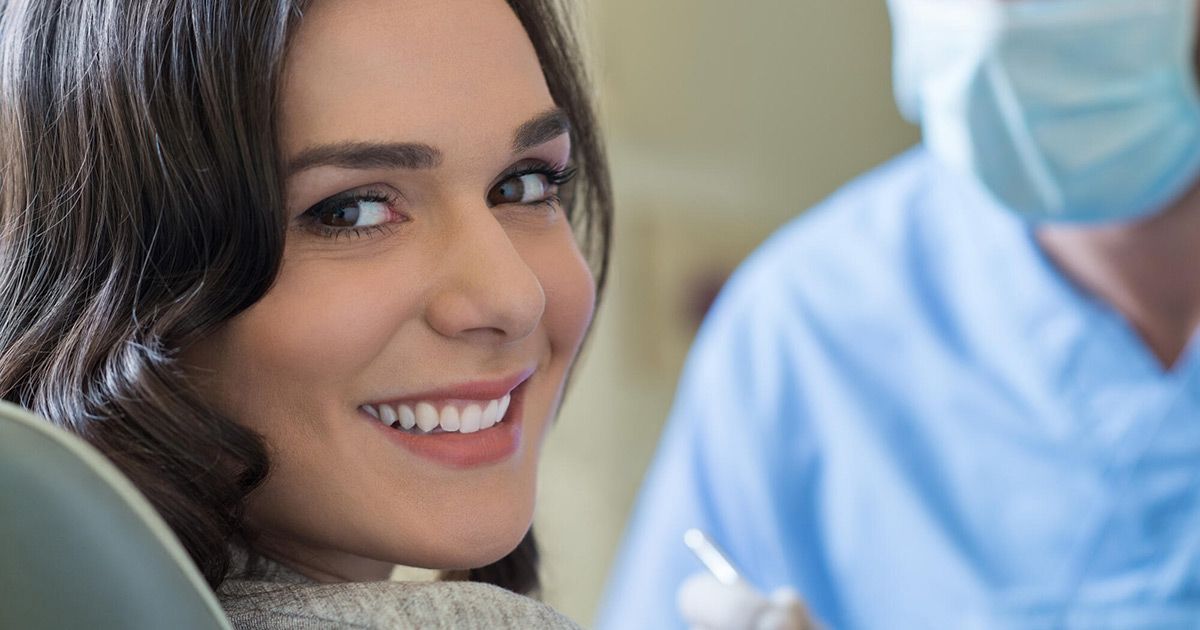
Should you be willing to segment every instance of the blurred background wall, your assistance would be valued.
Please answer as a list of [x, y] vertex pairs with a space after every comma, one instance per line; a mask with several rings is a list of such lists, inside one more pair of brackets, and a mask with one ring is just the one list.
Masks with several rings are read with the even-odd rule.
[[613, 170], [617, 210], [613, 276], [588, 347], [561, 416], [546, 445], [536, 525], [543, 545], [547, 601], [583, 624], [590, 624], [635, 495], [669, 409], [676, 380], [699, 316], [726, 273], [763, 238], [850, 179], [917, 141], [916, 129], [900, 121], [891, 100], [889, 31], [884, 0], [585, 0], [580, 12], [599, 92]]

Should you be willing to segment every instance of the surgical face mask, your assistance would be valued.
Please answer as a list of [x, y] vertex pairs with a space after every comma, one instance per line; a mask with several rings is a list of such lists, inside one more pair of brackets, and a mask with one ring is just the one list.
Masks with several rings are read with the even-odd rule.
[[949, 166], [974, 177], [998, 202], [1033, 221], [1099, 222], [1135, 219], [1161, 209], [1187, 191], [1200, 175], [1200, 110], [1193, 64], [1196, 0], [889, 0], [895, 41], [894, 89], [903, 115], [922, 127], [926, 147]]

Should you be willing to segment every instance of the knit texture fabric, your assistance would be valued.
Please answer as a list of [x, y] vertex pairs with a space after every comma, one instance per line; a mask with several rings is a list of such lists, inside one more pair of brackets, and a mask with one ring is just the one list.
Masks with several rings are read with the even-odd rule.
[[578, 625], [543, 603], [489, 584], [465, 582], [383, 582], [318, 583], [278, 563], [263, 560], [257, 570], [226, 580], [218, 591], [218, 597], [232, 625], [239, 630], [274, 630], [283, 628], [301, 630], [323, 630], [337, 628], [458, 630], [549, 629], [580, 630]]

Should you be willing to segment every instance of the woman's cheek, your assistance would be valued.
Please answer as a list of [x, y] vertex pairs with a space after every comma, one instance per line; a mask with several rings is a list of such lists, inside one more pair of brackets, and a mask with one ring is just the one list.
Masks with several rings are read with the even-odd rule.
[[562, 359], [572, 360], [593, 318], [596, 300], [595, 282], [588, 264], [571, 236], [567, 244], [560, 244], [553, 253], [548, 251], [540, 273], [547, 300], [546, 323], [555, 352], [563, 354]]
[[262, 302], [263, 311], [260, 317], [270, 320], [254, 327], [259, 330], [270, 329], [272, 322], [278, 322], [283, 343], [311, 361], [313, 356], [306, 353], [318, 348], [327, 358], [366, 359], [378, 352], [397, 329], [417, 311], [415, 279], [397, 271], [395, 266], [381, 262], [374, 264], [354, 264], [346, 260], [323, 264], [318, 259], [291, 267]]
[[[327, 391], [334, 396], [346, 388], [387, 346], [415, 308], [404, 281], [377, 269], [338, 263], [290, 265], [263, 299], [229, 323], [222, 355], [218, 360], [226, 366], [226, 389], [263, 392], [263, 388], [283, 392], [289, 391], [304, 394]], [[284, 382], [274, 382], [282, 374], [288, 375]]]

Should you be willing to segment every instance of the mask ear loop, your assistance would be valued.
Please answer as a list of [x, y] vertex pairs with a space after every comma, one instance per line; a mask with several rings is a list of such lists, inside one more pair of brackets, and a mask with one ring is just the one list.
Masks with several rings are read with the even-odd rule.
[[[1087, 535], [1080, 538], [1080, 542], [1068, 565], [1077, 567], [1072, 578], [1067, 581], [1062, 590], [1064, 606], [1061, 612], [1064, 618], [1058, 619], [1054, 627], [1065, 626], [1070, 602], [1078, 597], [1087, 572], [1091, 567], [1106, 532], [1112, 524], [1114, 507], [1125, 503], [1125, 499], [1132, 491], [1133, 472], [1142, 462], [1151, 448], [1157, 442], [1163, 427], [1191, 397], [1193, 388], [1200, 385], [1200, 368], [1193, 366], [1176, 383], [1172, 397], [1162, 405], [1163, 412], [1158, 414], [1149, 430], [1133, 434], [1143, 436], [1142, 441], [1126, 451], [1127, 457], [1114, 457], [1105, 468], [1102, 476], [1115, 490], [1109, 494], [1111, 498], [1096, 510], [1102, 510], [1103, 518], [1097, 520]], [[1200, 487], [1200, 468], [1192, 475]], [[1194, 536], [1200, 537], [1200, 528], [1196, 528]], [[1200, 546], [1200, 541], [1196, 541], [1193, 546]], [[1200, 519], [1200, 512], [1193, 518]]]
[[1020, 165], [1032, 184], [1038, 198], [1045, 209], [1054, 210], [1054, 214], [1061, 214], [1065, 205], [1063, 192], [1056, 184], [1049, 165], [1043, 153], [1037, 149], [1037, 142], [1033, 139], [1029, 119], [1021, 107], [1010, 77], [1003, 70], [999, 64], [990, 59], [986, 64], [983, 71], [989, 87], [996, 96], [996, 103], [1001, 112], [1015, 151], [1020, 157]]
[[[996, 105], [1001, 113], [1015, 152], [1020, 158], [1021, 167], [1031, 183], [1035, 193], [1043, 208], [1057, 214], [1064, 212], [1066, 203], [1064, 193], [1058, 185], [1044, 153], [1038, 149], [1038, 143], [1033, 137], [1028, 114], [1020, 105], [1021, 101], [1013, 84], [1012, 78], [994, 56], [986, 61], [983, 70], [989, 88], [995, 96]], [[1021, 21], [1016, 15], [1022, 8], [1019, 4], [994, 7], [994, 19], [999, 23], [992, 37], [996, 40], [1013, 30], [1014, 21], [1020, 25]], [[998, 43], [994, 41], [992, 46], [994, 51]]]

